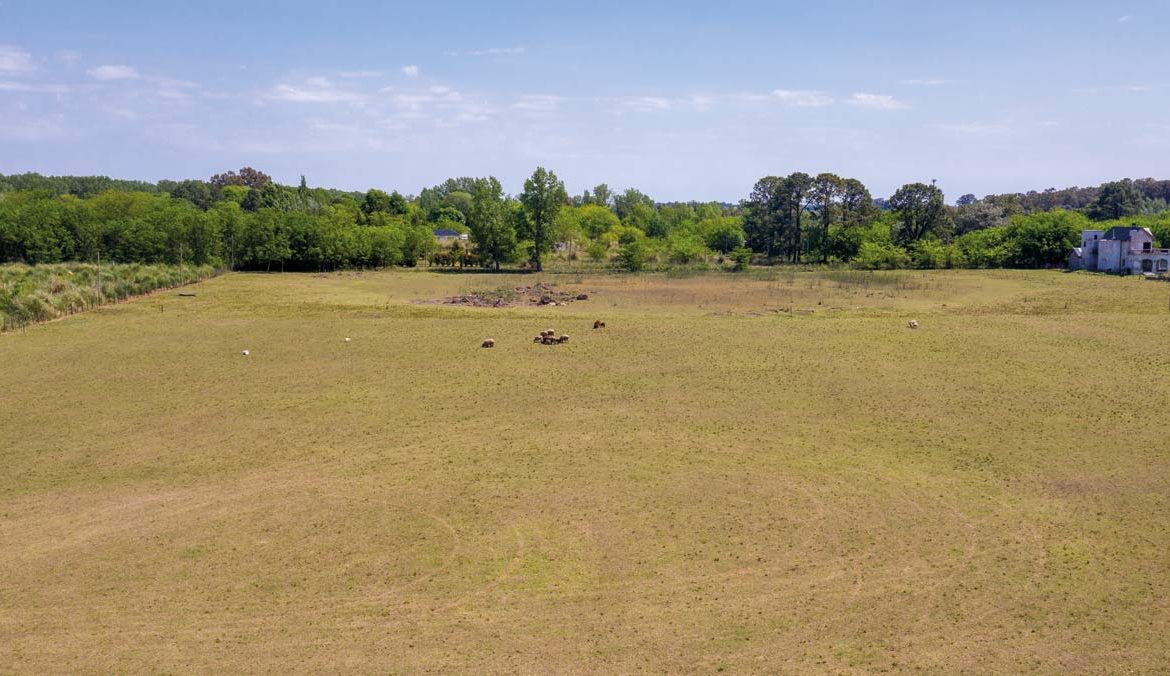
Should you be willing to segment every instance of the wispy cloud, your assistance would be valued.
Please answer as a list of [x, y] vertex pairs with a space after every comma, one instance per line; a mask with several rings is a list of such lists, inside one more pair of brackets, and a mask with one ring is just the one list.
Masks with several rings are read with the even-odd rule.
[[380, 71], [372, 70], [359, 70], [355, 71], [342, 71], [337, 74], [339, 77], [347, 79], [365, 79], [381, 77], [384, 74]]
[[1010, 121], [1000, 122], [989, 122], [975, 121], [973, 122], [939, 123], [929, 125], [933, 128], [942, 131], [961, 135], [980, 136], [1003, 134], [1012, 131], [1013, 127]]
[[110, 81], [134, 79], [138, 79], [140, 75], [137, 70], [132, 67], [125, 65], [102, 65], [87, 71], [88, 75], [94, 79], [101, 81]]
[[895, 110], [908, 108], [907, 104], [890, 95], [865, 93], [853, 93], [849, 100], [850, 104], [860, 107], [879, 110]]
[[771, 92], [770, 97], [781, 102], [786, 104], [804, 107], [821, 107], [831, 105], [833, 101], [832, 97], [821, 91], [801, 90], [790, 90], [778, 89]]
[[420, 68], [416, 65], [410, 65], [402, 66], [401, 71], [406, 77], [411, 78], [418, 78], [421, 72]]
[[1118, 24], [1119, 23], [1127, 23], [1133, 18], [1132, 15], [1123, 15], [1117, 19]]
[[362, 104], [367, 100], [367, 96], [359, 92], [338, 88], [325, 78], [319, 77], [308, 78], [303, 84], [278, 83], [270, 90], [264, 94], [262, 98], [267, 100], [302, 103], [317, 103], [330, 104], [335, 103]]
[[950, 80], [940, 79], [908, 79], [901, 81], [901, 84], [911, 86], [929, 86], [927, 87], [940, 86], [950, 84]]
[[519, 46], [517, 47], [491, 48], [486, 49], [463, 51], [450, 51], [444, 52], [444, 55], [454, 57], [475, 57], [525, 54], [526, 47]]
[[10, 45], [0, 45], [0, 73], [7, 74], [17, 74], [30, 72], [35, 70], [35, 65], [30, 53], [18, 47]]
[[635, 112], [661, 112], [670, 110], [672, 107], [672, 102], [667, 98], [655, 96], [642, 96], [619, 99], [617, 104], [626, 109]]
[[68, 85], [6, 81], [0, 81], [0, 91], [18, 92], [25, 93], [66, 94], [72, 91]]
[[511, 105], [511, 108], [517, 110], [530, 114], [545, 115], [553, 113], [558, 111], [562, 101], [562, 97], [550, 95], [525, 95]]
[[699, 112], [704, 112], [710, 109], [720, 101], [717, 97], [701, 95], [693, 95], [683, 100], [683, 104], [690, 107]]
[[24, 142], [34, 142], [63, 137], [69, 134], [70, 128], [60, 115], [53, 115], [46, 118], [31, 120], [22, 120], [0, 119], [0, 138]]
[[1145, 93], [1152, 92], [1159, 89], [1152, 85], [1138, 84], [1124, 86], [1090, 87], [1080, 87], [1071, 89], [1070, 92], [1074, 94], [1090, 96], [1107, 94], [1114, 95], [1125, 92], [1136, 93]]

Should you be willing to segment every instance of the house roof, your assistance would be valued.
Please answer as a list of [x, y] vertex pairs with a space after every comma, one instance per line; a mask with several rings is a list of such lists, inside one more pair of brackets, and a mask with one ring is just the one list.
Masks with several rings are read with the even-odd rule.
[[1135, 231], [1142, 231], [1152, 236], [1152, 233], [1146, 228], [1135, 226], [1127, 227], [1113, 227], [1105, 232], [1103, 239], [1108, 240], [1129, 241]]
[[434, 236], [439, 237], [457, 237], [461, 234], [459, 232], [453, 229], [437, 229], [433, 231]]

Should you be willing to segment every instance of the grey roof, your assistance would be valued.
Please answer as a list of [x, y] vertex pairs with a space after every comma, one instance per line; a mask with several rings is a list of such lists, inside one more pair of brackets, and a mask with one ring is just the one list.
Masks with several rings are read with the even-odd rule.
[[1108, 240], [1129, 241], [1134, 231], [1145, 231], [1148, 229], [1137, 226], [1131, 226], [1127, 227], [1112, 227], [1104, 233], [1103, 239]]
[[457, 237], [461, 234], [459, 232], [453, 229], [437, 229], [433, 231], [434, 236], [439, 237]]

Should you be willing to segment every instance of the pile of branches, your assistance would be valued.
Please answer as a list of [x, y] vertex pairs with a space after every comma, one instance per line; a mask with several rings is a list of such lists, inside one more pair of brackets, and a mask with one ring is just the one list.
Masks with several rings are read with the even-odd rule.
[[541, 282], [530, 286], [510, 287], [501, 287], [493, 290], [476, 292], [450, 297], [443, 300], [443, 304], [477, 307], [508, 307], [520, 305], [542, 306], [547, 305], [561, 306], [579, 300], [588, 300], [588, 295], [583, 293], [575, 294], [555, 289], [555, 285]]

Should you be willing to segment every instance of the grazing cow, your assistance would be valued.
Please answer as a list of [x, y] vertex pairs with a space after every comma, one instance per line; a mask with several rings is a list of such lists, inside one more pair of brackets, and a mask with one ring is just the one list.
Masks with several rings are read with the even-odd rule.
[[569, 336], [567, 335], [561, 335], [557, 340], [558, 343], [565, 343], [569, 341]]
[[482, 348], [492, 348], [495, 346], [495, 342], [493, 338], [485, 339], [481, 345]]
[[916, 320], [910, 320], [908, 324], [909, 328], [912, 329], [916, 329], [920, 326]]
[[605, 328], [605, 323], [599, 320], [595, 320], [593, 327], [595, 330]]
[[535, 336], [533, 342], [536, 343], [542, 343], [545, 336], [541, 335], [537, 335], [539, 336]]

